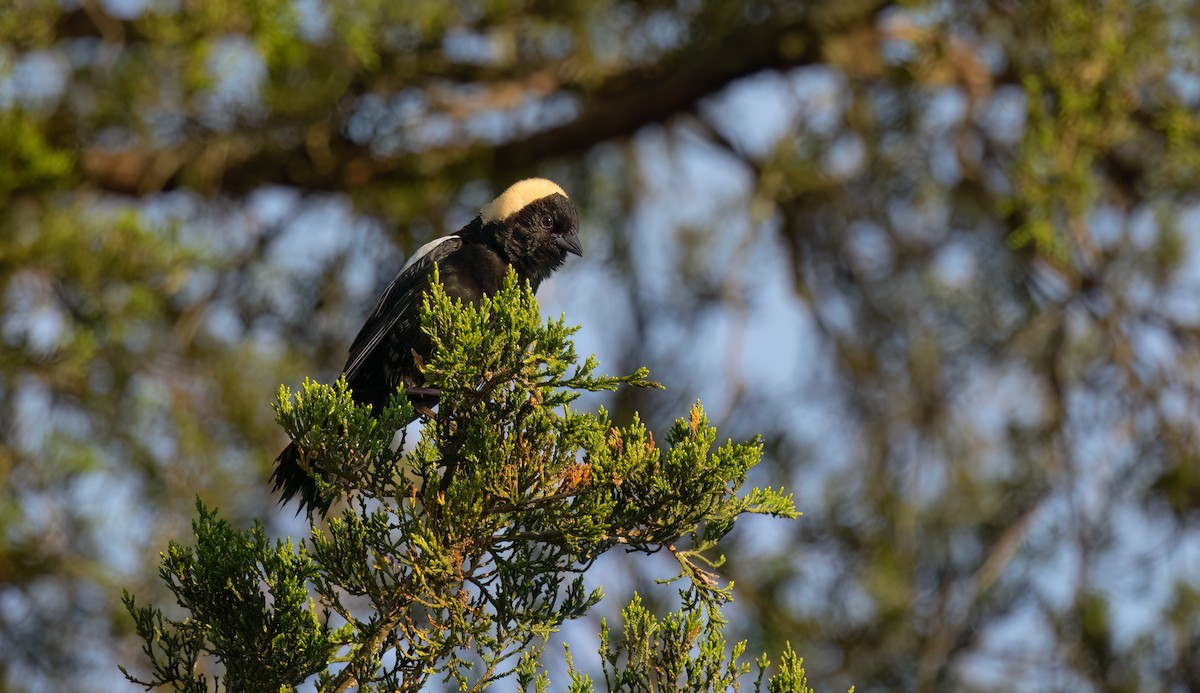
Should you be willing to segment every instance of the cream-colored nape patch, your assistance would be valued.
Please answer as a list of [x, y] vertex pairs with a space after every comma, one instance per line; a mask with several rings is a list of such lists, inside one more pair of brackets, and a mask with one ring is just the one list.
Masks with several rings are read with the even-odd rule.
[[516, 182], [508, 188], [494, 200], [481, 208], [480, 215], [484, 223], [503, 220], [516, 213], [529, 204], [539, 199], [555, 194], [559, 194], [568, 197], [561, 187], [549, 180], [541, 178], [530, 178]]

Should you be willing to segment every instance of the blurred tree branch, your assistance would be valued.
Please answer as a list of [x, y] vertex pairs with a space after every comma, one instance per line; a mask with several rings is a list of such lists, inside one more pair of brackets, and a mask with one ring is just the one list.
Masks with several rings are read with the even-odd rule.
[[[351, 141], [334, 113], [327, 113], [327, 120], [309, 123], [310, 132], [319, 133], [319, 156], [314, 153], [311, 140], [295, 139], [274, 147], [255, 132], [211, 133], [174, 147], [111, 150], [93, 146], [83, 153], [84, 176], [96, 188], [137, 196], [182, 186], [221, 190], [223, 194], [243, 195], [266, 184], [285, 184], [304, 189], [351, 190], [382, 180], [441, 177], [455, 179], [476, 171], [524, 171], [545, 159], [579, 154], [598, 144], [631, 135], [641, 128], [695, 108], [698, 102], [738, 79], [764, 70], [785, 69], [820, 61], [825, 46], [847, 36], [871, 30], [876, 14], [888, 3], [876, 1], [851, 3], [819, 3], [787, 20], [735, 25], [700, 44], [688, 44], [658, 61], [611, 74], [595, 84], [555, 73], [552, 65], [523, 66], [520, 71], [498, 72], [494, 67], [457, 64], [438, 58], [423, 57], [415, 70], [426, 80], [451, 77], [457, 81], [484, 85], [484, 89], [510, 89], [513, 79], [536, 91], [546, 91], [548, 84], [580, 101], [580, 113], [566, 123], [495, 145], [465, 142], [405, 155], [380, 157], [372, 153], [370, 145]], [[96, 10], [78, 10], [62, 23], [61, 32], [127, 34], [107, 28], [112, 21], [95, 21]], [[362, 75], [347, 85], [347, 94], [371, 92], [371, 76]], [[383, 66], [396, 64], [399, 56], [384, 54], [379, 59]], [[387, 82], [390, 76], [383, 70], [376, 76]]]

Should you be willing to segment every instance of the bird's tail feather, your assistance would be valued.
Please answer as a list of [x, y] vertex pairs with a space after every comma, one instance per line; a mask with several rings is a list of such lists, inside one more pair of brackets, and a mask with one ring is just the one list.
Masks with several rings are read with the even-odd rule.
[[324, 516], [331, 505], [332, 499], [322, 498], [318, 492], [316, 482], [303, 464], [296, 444], [293, 442], [284, 449], [276, 459], [274, 472], [271, 477], [275, 491], [281, 491], [280, 505], [284, 505], [294, 497], [299, 495], [299, 506], [297, 513], [304, 511], [311, 514], [315, 511]]

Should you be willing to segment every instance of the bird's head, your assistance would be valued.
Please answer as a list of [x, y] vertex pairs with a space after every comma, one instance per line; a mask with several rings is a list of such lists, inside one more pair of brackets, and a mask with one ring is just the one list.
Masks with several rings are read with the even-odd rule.
[[506, 255], [510, 263], [538, 282], [564, 263], [567, 253], [583, 255], [579, 237], [579, 217], [574, 205], [560, 186], [547, 179], [529, 178], [513, 184], [479, 212], [482, 231], [491, 236], [497, 248]]

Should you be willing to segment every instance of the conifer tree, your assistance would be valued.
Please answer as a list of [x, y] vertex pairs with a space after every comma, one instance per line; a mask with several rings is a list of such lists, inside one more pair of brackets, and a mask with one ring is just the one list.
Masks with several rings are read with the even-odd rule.
[[[717, 435], [698, 403], [668, 431], [661, 445], [636, 417], [629, 426], [614, 426], [603, 409], [589, 414], [571, 406], [581, 392], [655, 386], [644, 368], [628, 376], [598, 375], [595, 358], [579, 359], [564, 318], [543, 322], [533, 292], [510, 275], [502, 292], [473, 306], [450, 300], [438, 286], [425, 298], [421, 325], [435, 348], [423, 370], [429, 385], [441, 391], [440, 404], [410, 451], [392, 445], [394, 435], [414, 414], [402, 391], [379, 416], [355, 404], [344, 380], [328, 386], [307, 380], [298, 393], [281, 387], [275, 407], [279, 423], [302, 449], [324, 496], [337, 498], [342, 512], [315, 524], [307, 541], [270, 540], [261, 524], [242, 532], [198, 501], [194, 547], [171, 542], [159, 572], [187, 616], [177, 620], [125, 596], [149, 661], [149, 676], [121, 669], [135, 683], [184, 690], [287, 690], [315, 676], [320, 690], [425, 690], [432, 681], [447, 680], [462, 690], [478, 690], [511, 675], [521, 690], [547, 691], [551, 683], [541, 662], [549, 635], [568, 620], [580, 617], [603, 598], [601, 589], [585, 590], [582, 575], [605, 551], [667, 552], [677, 560], [682, 609], [658, 618], [636, 596], [623, 611], [623, 635], [602, 628], [600, 651], [606, 690], [729, 690], [750, 676], [751, 664], [742, 661], [746, 643], [726, 643], [720, 609], [733, 595], [713, 571], [722, 561], [715, 547], [744, 512], [796, 517], [791, 497], [776, 489], [741, 489], [762, 452], [757, 441], [716, 445]], [[767, 677], [768, 661], [760, 657], [753, 690], [807, 691], [799, 659], [787, 649], [777, 672]], [[590, 676], [576, 670], [566, 651], [570, 691], [595, 690]]]

